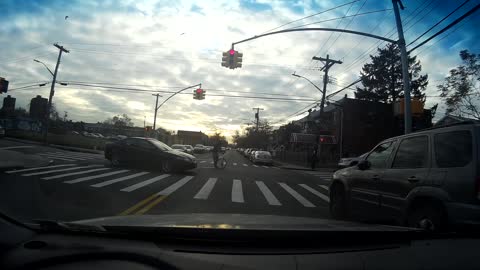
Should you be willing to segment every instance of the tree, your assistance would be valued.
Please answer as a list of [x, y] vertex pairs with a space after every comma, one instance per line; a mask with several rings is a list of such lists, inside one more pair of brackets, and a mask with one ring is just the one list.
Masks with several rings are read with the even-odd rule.
[[[355, 98], [366, 100], [388, 103], [391, 103], [404, 96], [403, 87], [402, 67], [401, 63], [400, 50], [396, 44], [389, 44], [385, 49], [378, 48], [378, 55], [374, 56], [370, 55], [371, 63], [364, 64], [360, 76], [363, 88], [357, 87], [355, 94]], [[425, 102], [425, 96], [424, 92], [428, 84], [428, 75], [421, 75], [421, 63], [414, 57], [409, 56], [408, 59], [409, 72], [411, 84], [411, 96], [417, 98]]]
[[13, 115], [16, 117], [28, 117], [29, 115], [26, 109], [22, 107], [17, 107], [19, 108], [15, 108]]
[[458, 114], [460, 116], [472, 117], [479, 120], [480, 118], [480, 54], [469, 53], [469, 50], [462, 50], [459, 55], [462, 61], [462, 64], [456, 68], [450, 70], [450, 75], [446, 77], [443, 83], [437, 87], [441, 93], [441, 97], [445, 100], [447, 108], [447, 114], [452, 113]]
[[[270, 139], [271, 134], [272, 136], [272, 126], [266, 121], [260, 121], [258, 127], [258, 131], [256, 126], [247, 127], [245, 131], [245, 135], [241, 136], [239, 132], [234, 135], [234, 139], [238, 147], [249, 147], [267, 149]], [[237, 134], [239, 136], [235, 139]]]
[[134, 125], [130, 117], [126, 114], [121, 114], [123, 115], [117, 115], [107, 119], [103, 122], [106, 126], [107, 125], [119, 128], [130, 127], [131, 127]]

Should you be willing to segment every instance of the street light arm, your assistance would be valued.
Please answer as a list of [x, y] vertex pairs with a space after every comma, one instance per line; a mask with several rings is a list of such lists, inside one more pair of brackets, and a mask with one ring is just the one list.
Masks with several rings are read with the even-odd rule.
[[36, 59], [34, 59], [34, 61], [43, 65], [49, 72], [52, 76], [54, 76], [53, 72], [48, 68], [48, 66], [42, 62]]
[[323, 93], [323, 90], [322, 90], [311, 81], [307, 78], [297, 74], [291, 74], [294, 76], [305, 79], [306, 80], [311, 84], [318, 90], [322, 93]]
[[178, 94], [183, 91], [199, 86], [201, 87], [201, 83], [199, 84], [193, 85], [182, 89], [176, 92], [171, 95], [166, 99], [156, 108], [157, 110], [165, 103], [174, 96]]

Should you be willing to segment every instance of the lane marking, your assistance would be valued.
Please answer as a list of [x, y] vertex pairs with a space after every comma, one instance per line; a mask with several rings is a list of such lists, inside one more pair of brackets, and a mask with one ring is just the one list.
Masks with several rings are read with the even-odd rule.
[[149, 173], [150, 172], [140, 172], [135, 174], [134, 174], [110, 180], [91, 185], [91, 187], [102, 187], [110, 185], [115, 183], [124, 181], [137, 177], [142, 176]]
[[234, 166], [237, 166], [237, 163], [233, 163]]
[[22, 176], [30, 176], [46, 174], [57, 172], [69, 171], [86, 168], [96, 167], [103, 166], [101, 165], [89, 165], [87, 166], [74, 167], [63, 169], [52, 170], [46, 171], [38, 172], [26, 174], [22, 174]]
[[243, 166], [247, 167], [248, 165], [244, 163]]
[[258, 168], [260, 166], [254, 165], [253, 166]]
[[202, 161], [199, 162], [201, 163], [205, 163], [207, 161], [204, 160]]
[[329, 202], [329, 197], [318, 191], [310, 187], [305, 184], [300, 184], [298, 185], [304, 188], [309, 191], [315, 195], [319, 197], [327, 202]]
[[291, 195], [299, 202], [304, 206], [307, 207], [314, 207], [316, 206], [309, 201], [294, 190], [286, 184], [284, 183], [279, 183], [280, 186]]
[[329, 191], [329, 187], [328, 187], [325, 185], [317, 185], [320, 187], [326, 190], [327, 191]]
[[136, 210], [145, 204], [154, 199], [158, 197], [158, 195], [156, 194], [154, 194], [150, 196], [134, 205], [133, 206], [118, 214], [119, 215], [123, 216], [124, 215], [128, 215]]
[[166, 198], [168, 197], [166, 196], [159, 196], [159, 197], [155, 199], [155, 200], [151, 202], [143, 208], [136, 212], [135, 215], [141, 215], [145, 213], [151, 209], [153, 207], [162, 201]]
[[232, 195], [231, 193], [232, 198], [232, 202], [243, 203], [244, 203], [244, 199], [243, 195], [242, 184], [241, 180], [235, 179], [233, 180], [232, 191]]
[[74, 166], [78, 164], [61, 164], [63, 165], [46, 166], [31, 168], [15, 170], [6, 171], [6, 173], [13, 173], [24, 172], [43, 169], [56, 168], [61, 167]]
[[261, 166], [268, 169], [269, 168], [271, 167], [265, 166]]
[[266, 185], [261, 181], [257, 181], [255, 182], [262, 193], [269, 204], [270, 205], [282, 206], [281, 205], [281, 204], [278, 200]]
[[40, 155], [40, 156], [51, 159], [54, 159], [66, 161], [77, 161], [73, 159], [61, 158], [57, 157], [53, 157], [45, 155]]
[[120, 171], [115, 171], [107, 173], [91, 176], [83, 177], [76, 179], [71, 180], [62, 182], [65, 183], [72, 184], [86, 181], [90, 180], [104, 177], [122, 173], [129, 172], [129, 170], [118, 170]]
[[84, 153], [72, 152], [68, 152], [64, 151], [66, 152], [46, 152], [44, 153], [51, 154], [55, 154], [69, 156], [86, 157], [96, 157], [103, 156], [100, 154], [94, 154]]
[[4, 150], [13, 149], [17, 149], [28, 148], [32, 148], [36, 146], [11, 146], [9, 147], [1, 147], [0, 149]]
[[194, 199], [208, 199], [209, 196], [214, 187], [217, 180], [217, 178], [209, 178], [202, 188], [200, 190], [194, 197]]
[[175, 183], [161, 191], [156, 194], [159, 195], [163, 195], [167, 196], [169, 195], [181, 187], [189, 181], [195, 177], [192, 176], [186, 176], [184, 177]]
[[169, 174], [163, 174], [141, 182], [125, 188], [121, 189], [121, 191], [128, 192], [130, 192], [140, 188], [156, 182], [170, 176]]
[[48, 177], [40, 178], [44, 180], [49, 180], [54, 179], [61, 178], [69, 176], [83, 174], [99, 171], [109, 170], [111, 168], [97, 168], [99, 169], [94, 169], [83, 171], [70, 173], [62, 174]]
[[39, 155], [55, 157], [66, 158], [78, 159], [81, 158], [88, 159], [92, 159], [99, 158], [99, 155], [98, 157], [88, 156], [77, 155], [73, 155], [58, 153], [40, 153]]

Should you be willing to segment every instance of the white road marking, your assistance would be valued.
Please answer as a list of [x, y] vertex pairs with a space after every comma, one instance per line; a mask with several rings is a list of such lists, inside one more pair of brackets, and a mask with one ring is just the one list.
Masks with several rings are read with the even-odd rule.
[[6, 171], [6, 173], [14, 173], [30, 171], [44, 169], [56, 168], [61, 167], [74, 166], [77, 164], [61, 164], [63, 165], [46, 166], [32, 168], [24, 169], [14, 170]]
[[237, 163], [233, 163], [234, 166], [237, 166]]
[[157, 195], [161, 195], [168, 196], [169, 195], [181, 187], [189, 181], [195, 177], [192, 176], [186, 176], [184, 177], [170, 186], [161, 191], [157, 193]]
[[63, 174], [47, 177], [41, 178], [44, 180], [48, 180], [62, 178], [64, 177], [76, 175], [89, 173], [99, 171], [109, 170], [111, 168], [99, 168], [97, 169], [93, 169], [84, 171], [69, 173]]
[[268, 169], [269, 168], [271, 167], [265, 166], [261, 166]]
[[86, 168], [97, 167], [102, 166], [100, 165], [90, 165], [86, 166], [74, 167], [63, 169], [52, 170], [46, 171], [38, 172], [26, 174], [21, 175], [23, 176], [30, 176], [46, 174], [57, 172], [69, 171], [74, 170]]
[[211, 160], [210, 164], [214, 164], [213, 160], [212, 162]]
[[58, 157], [54, 156], [44, 155], [40, 155], [40, 156], [51, 159], [54, 159], [66, 161], [76, 161], [75, 159], [65, 158]]
[[258, 166], [257, 165], [253, 165], [253, 166], [258, 168]]
[[92, 185], [90, 186], [95, 187], [102, 187], [106, 186], [119, 182], [124, 181], [137, 177], [150, 173], [148, 172], [140, 172], [135, 174], [129, 175], [122, 177], [106, 181]]
[[201, 163], [205, 163], [207, 161], [204, 160], [202, 161], [199, 162]]
[[291, 195], [299, 202], [306, 207], [314, 207], [316, 206], [309, 201], [294, 190], [286, 184], [284, 183], [279, 183], [280, 186]]
[[74, 152], [46, 152], [44, 153], [50, 154], [63, 155], [67, 156], [84, 157], [100, 157], [103, 155], [99, 154], [82, 153]]
[[98, 175], [84, 177], [67, 181], [63, 182], [65, 183], [72, 184], [86, 181], [94, 179], [100, 178], [117, 174], [128, 172], [130, 170], [117, 170], [119, 171], [115, 171]]
[[281, 204], [278, 200], [266, 185], [261, 181], [256, 181], [256, 183], [258, 187], [266, 199], [270, 206], [271, 205], [281, 206]]
[[317, 185], [320, 187], [326, 190], [327, 191], [329, 191], [329, 187], [328, 187], [325, 185]]
[[232, 191], [232, 202], [243, 203], [244, 203], [244, 200], [242, 186], [241, 180], [235, 179], [233, 180]]
[[244, 163], [243, 166], [247, 167], [248, 165]]
[[13, 149], [17, 149], [28, 148], [32, 148], [35, 146], [11, 146], [9, 147], [1, 147], [0, 149], [4, 150]]
[[194, 197], [196, 199], [208, 199], [209, 196], [214, 187], [217, 180], [217, 178], [209, 178], [208, 180], [200, 190]]
[[305, 184], [300, 184], [298, 185], [304, 188], [309, 191], [315, 195], [319, 197], [327, 202], [329, 202], [329, 197], [318, 191], [310, 187]]
[[156, 182], [170, 176], [169, 174], [163, 174], [141, 182], [125, 188], [123, 189], [121, 189], [121, 191], [130, 192], [140, 188]]
[[58, 154], [54, 154], [42, 153], [38, 155], [40, 155], [46, 157], [60, 159], [65, 159], [80, 160], [95, 159], [92, 157], [88, 157], [74, 156]]

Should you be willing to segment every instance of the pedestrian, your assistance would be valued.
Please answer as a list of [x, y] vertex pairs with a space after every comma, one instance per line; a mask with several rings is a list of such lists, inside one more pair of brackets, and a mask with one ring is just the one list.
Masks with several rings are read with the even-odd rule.
[[319, 144], [315, 144], [312, 155], [311, 160], [311, 169], [314, 170], [315, 170], [316, 163], [317, 161], [318, 145]]

